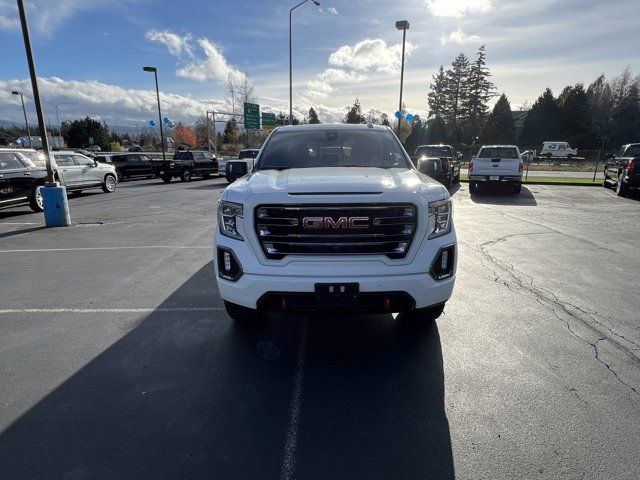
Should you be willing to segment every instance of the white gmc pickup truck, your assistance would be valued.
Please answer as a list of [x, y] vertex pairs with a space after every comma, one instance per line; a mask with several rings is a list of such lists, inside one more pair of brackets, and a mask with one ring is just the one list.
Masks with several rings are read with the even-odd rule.
[[439, 183], [417, 171], [395, 135], [389, 128], [370, 125], [302, 125], [278, 128], [270, 135], [257, 157], [252, 170], [225, 189], [221, 196], [214, 245], [215, 269], [219, 291], [229, 315], [236, 320], [249, 320], [266, 311], [351, 311], [357, 313], [402, 313], [429, 322], [440, 316], [454, 286], [457, 258], [457, 243], [448, 191]]

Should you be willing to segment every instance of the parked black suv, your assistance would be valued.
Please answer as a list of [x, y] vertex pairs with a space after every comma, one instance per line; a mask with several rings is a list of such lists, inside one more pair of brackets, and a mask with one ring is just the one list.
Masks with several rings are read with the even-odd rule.
[[453, 184], [460, 182], [460, 161], [463, 154], [457, 153], [450, 145], [422, 145], [417, 148], [412, 159], [419, 171], [437, 180], [447, 188], [451, 188]]
[[105, 163], [112, 164], [116, 169], [118, 183], [124, 179], [139, 176], [149, 177], [154, 176], [154, 172], [151, 158], [143, 154], [135, 153], [123, 153], [121, 154], [97, 155], [93, 158], [101, 163]]
[[604, 178], [603, 187], [607, 188], [614, 185], [618, 196], [626, 196], [633, 190], [640, 189], [640, 143], [623, 145], [616, 154], [607, 154], [604, 171]]
[[37, 212], [42, 211], [43, 207], [40, 187], [43, 186], [46, 180], [46, 168], [37, 166], [27, 157], [16, 151], [0, 149], [0, 209], [22, 204], [28, 204], [32, 210]]
[[173, 178], [178, 177], [185, 182], [190, 182], [193, 175], [206, 177], [214, 174], [218, 174], [218, 163], [216, 157], [206, 151], [176, 151], [173, 156], [173, 160], [153, 160], [153, 172], [162, 179], [165, 183], [169, 183]]

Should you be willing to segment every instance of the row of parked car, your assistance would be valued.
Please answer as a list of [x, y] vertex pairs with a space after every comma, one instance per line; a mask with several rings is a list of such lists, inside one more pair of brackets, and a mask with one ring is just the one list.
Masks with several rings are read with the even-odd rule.
[[[92, 158], [76, 151], [53, 151], [51, 160], [56, 181], [65, 186], [72, 195], [79, 195], [83, 190], [100, 188], [106, 193], [114, 192], [119, 182], [129, 179], [158, 177], [167, 184], [176, 178], [188, 183], [195, 176], [208, 177], [215, 175], [224, 175], [230, 183], [236, 180], [234, 174], [225, 172], [225, 162], [219, 162], [216, 157], [207, 151], [176, 151], [171, 159], [164, 160], [154, 159], [140, 152], [106, 153], [95, 152]], [[27, 203], [35, 211], [42, 211], [42, 198], [40, 190], [46, 182], [46, 170], [44, 153], [35, 150], [19, 148], [20, 149], [0, 149], [0, 209]], [[259, 150], [249, 149], [240, 152], [240, 158], [254, 158]]]

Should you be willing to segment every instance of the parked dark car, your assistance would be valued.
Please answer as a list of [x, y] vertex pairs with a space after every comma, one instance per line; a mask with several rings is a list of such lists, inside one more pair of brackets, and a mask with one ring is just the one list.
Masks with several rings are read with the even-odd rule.
[[447, 188], [451, 188], [453, 184], [460, 182], [460, 162], [462, 155], [454, 150], [454, 148], [448, 145], [422, 145], [417, 148], [412, 158], [418, 170], [423, 173], [437, 180]]
[[143, 150], [143, 148], [139, 145], [133, 145], [127, 150], [130, 152], [142, 152]]
[[193, 176], [200, 176], [207, 177], [214, 174], [218, 175], [218, 163], [216, 157], [207, 151], [190, 151], [177, 151], [174, 153], [173, 160], [154, 160], [152, 164], [154, 173], [162, 179], [165, 183], [169, 183], [173, 178], [179, 177], [183, 182], [190, 182]]
[[37, 212], [42, 211], [43, 207], [40, 189], [44, 184], [46, 180], [46, 168], [34, 164], [29, 158], [18, 152], [7, 149], [0, 149], [0, 209], [14, 206], [22, 204], [28, 204], [31, 209]]
[[604, 171], [604, 178], [603, 187], [607, 188], [614, 186], [618, 196], [627, 196], [631, 191], [640, 189], [640, 143], [623, 145], [616, 154], [607, 154]]
[[151, 158], [144, 154], [132, 153], [123, 153], [121, 154], [97, 155], [93, 158], [100, 163], [107, 163], [113, 165], [116, 169], [118, 183], [125, 179], [135, 177], [152, 177], [155, 175]]

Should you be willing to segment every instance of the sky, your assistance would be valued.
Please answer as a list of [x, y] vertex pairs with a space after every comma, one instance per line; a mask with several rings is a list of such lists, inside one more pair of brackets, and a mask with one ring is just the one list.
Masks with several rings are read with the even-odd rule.
[[[301, 117], [313, 106], [324, 122], [339, 121], [357, 96], [365, 112], [393, 114], [398, 108], [402, 32], [395, 29], [395, 20], [408, 19], [405, 67], [404, 100], [408, 113], [427, 114], [426, 94], [431, 77], [441, 65], [448, 66], [460, 51], [472, 58], [480, 45], [486, 44], [487, 59], [498, 93], [505, 93], [515, 107], [534, 100], [549, 86], [557, 95], [564, 86], [581, 82], [587, 85], [603, 72], [610, 79], [627, 67], [640, 74], [639, 0], [321, 0], [320, 8], [308, 1], [293, 12], [293, 63], [294, 111]], [[163, 113], [175, 122], [191, 123], [207, 110], [230, 111], [225, 95], [228, 75], [240, 80], [246, 76], [253, 82], [262, 111], [288, 111], [288, 13], [298, 1], [270, 0], [25, 0], [46, 119], [56, 124], [56, 103], [61, 121], [86, 116], [102, 119], [109, 125], [143, 125], [157, 116], [153, 75], [142, 71], [144, 64], [158, 67]], [[23, 122], [19, 97], [10, 94], [15, 89], [24, 91], [30, 123], [36, 123], [23, 40], [15, 0], [0, 0], [0, 120]]]

